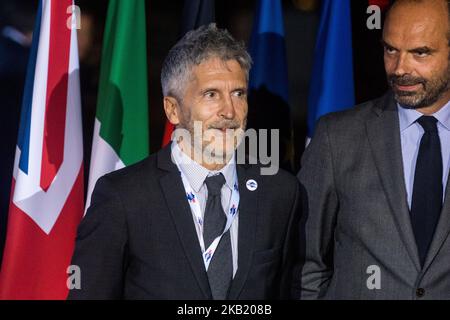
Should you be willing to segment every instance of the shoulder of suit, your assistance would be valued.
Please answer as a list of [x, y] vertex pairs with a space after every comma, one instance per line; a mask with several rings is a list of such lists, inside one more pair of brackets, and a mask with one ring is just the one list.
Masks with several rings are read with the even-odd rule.
[[331, 123], [334, 124], [342, 123], [346, 125], [350, 122], [354, 123], [360, 122], [364, 122], [378, 110], [376, 109], [381, 109], [386, 108], [387, 104], [391, 103], [392, 96], [389, 92], [384, 95], [376, 99], [365, 102], [348, 109], [342, 111], [334, 112], [327, 114], [320, 118], [320, 120], [329, 124]]
[[[108, 185], [114, 185], [117, 190], [121, 192], [130, 191], [143, 186], [149, 187], [158, 180], [163, 175], [168, 173], [158, 168], [158, 154], [164, 154], [164, 150], [151, 155], [135, 164], [126, 167], [104, 175], [102, 178]], [[295, 192], [298, 186], [298, 180], [294, 175], [287, 171], [280, 168], [274, 175], [265, 175], [261, 174], [261, 170], [264, 166], [259, 163], [257, 164], [251, 164], [237, 165], [245, 170], [245, 175], [248, 180], [254, 179], [262, 187], [263, 185], [265, 190], [269, 189], [274, 191], [281, 191], [291, 193]]]
[[152, 168], [156, 169], [156, 153], [155, 153], [134, 164], [130, 165], [107, 174], [103, 176], [103, 178], [115, 183], [129, 181], [137, 181], [135, 180], [144, 176], [152, 173], [152, 171], [157, 171], [149, 169]]

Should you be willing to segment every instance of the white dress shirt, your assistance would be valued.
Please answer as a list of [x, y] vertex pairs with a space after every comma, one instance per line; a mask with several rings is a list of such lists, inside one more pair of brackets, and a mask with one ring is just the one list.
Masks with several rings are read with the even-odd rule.
[[[180, 171], [182, 171], [199, 201], [202, 215], [204, 215], [208, 194], [207, 188], [204, 182], [207, 177], [222, 173], [226, 181], [221, 190], [221, 201], [224, 212], [228, 212], [230, 205], [234, 179], [236, 172], [236, 168], [235, 157], [232, 157], [230, 161], [220, 170], [216, 171], [211, 171], [207, 169], [191, 159], [188, 155], [183, 152], [177, 143], [173, 141], [171, 147], [171, 151], [172, 159]], [[238, 266], [238, 225], [239, 213], [238, 211], [229, 231], [231, 242], [233, 265], [233, 277], [235, 276]], [[195, 222], [195, 215], [192, 211], [192, 216], [199, 242], [201, 244], [203, 240], [201, 237], [202, 230], [199, 230], [199, 226]]]

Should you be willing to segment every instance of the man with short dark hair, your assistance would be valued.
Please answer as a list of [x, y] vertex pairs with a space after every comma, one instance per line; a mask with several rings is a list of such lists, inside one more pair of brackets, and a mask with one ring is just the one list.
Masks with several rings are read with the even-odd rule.
[[298, 176], [305, 190], [305, 210], [302, 225], [306, 242], [302, 250], [302, 267], [294, 284], [297, 297], [308, 299], [450, 299], [450, 199], [449, 174], [450, 160], [449, 17], [448, 2], [444, 0], [397, 0], [388, 13], [383, 32], [384, 59], [387, 76], [391, 91], [379, 99], [365, 103], [351, 110], [327, 115], [320, 120], [313, 139], [302, 158], [302, 168]]
[[69, 295], [71, 299], [254, 299], [290, 298], [291, 273], [297, 250], [299, 182], [294, 177], [281, 170], [273, 176], [262, 176], [259, 165], [245, 165], [238, 163], [235, 153], [238, 139], [236, 132], [245, 129], [247, 114], [247, 85], [251, 60], [243, 45], [235, 41], [228, 32], [212, 24], [187, 33], [170, 51], [164, 63], [161, 77], [166, 115], [180, 133], [168, 146], [140, 163], [104, 176], [97, 182], [90, 207], [79, 228], [72, 264], [81, 267], [81, 289], [72, 289]]

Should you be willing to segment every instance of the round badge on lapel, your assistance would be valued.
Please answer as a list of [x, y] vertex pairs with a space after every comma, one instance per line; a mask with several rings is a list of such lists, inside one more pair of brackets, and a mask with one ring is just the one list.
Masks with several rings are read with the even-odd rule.
[[247, 181], [246, 184], [247, 189], [251, 191], [255, 191], [257, 189], [258, 185], [256, 181], [252, 179], [251, 179]]

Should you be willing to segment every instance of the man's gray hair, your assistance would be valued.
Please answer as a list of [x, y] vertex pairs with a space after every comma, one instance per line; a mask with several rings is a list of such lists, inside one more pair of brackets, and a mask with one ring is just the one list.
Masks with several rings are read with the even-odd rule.
[[197, 66], [208, 59], [217, 57], [223, 61], [236, 60], [244, 71], [248, 82], [252, 60], [243, 43], [235, 40], [227, 30], [218, 28], [212, 23], [207, 26], [202, 26], [195, 30], [189, 32], [180, 40], [175, 45], [169, 52], [163, 64], [161, 74], [161, 83], [164, 96], [172, 96], [178, 99], [182, 99], [185, 85], [189, 82], [189, 78], [193, 67]]

